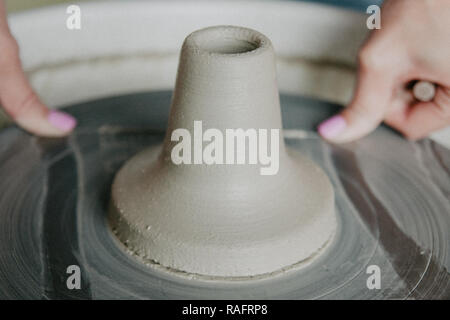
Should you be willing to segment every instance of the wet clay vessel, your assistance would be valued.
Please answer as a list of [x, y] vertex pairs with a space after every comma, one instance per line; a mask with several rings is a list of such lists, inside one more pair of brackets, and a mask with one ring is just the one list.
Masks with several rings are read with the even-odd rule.
[[[208, 279], [261, 278], [306, 265], [320, 255], [332, 240], [336, 229], [333, 188], [324, 172], [310, 160], [284, 145], [273, 48], [269, 39], [260, 33], [249, 29], [231, 26], [216, 26], [196, 31], [187, 37], [182, 47], [175, 89], [173, 96], [167, 132], [163, 145], [146, 149], [129, 160], [118, 172], [113, 183], [109, 219], [110, 228], [129, 251], [148, 264], [161, 267], [168, 272]], [[192, 137], [204, 133], [209, 129], [224, 133], [229, 129], [278, 131], [278, 169], [275, 174], [261, 174], [262, 163], [221, 164], [193, 163], [173, 163], [172, 150], [181, 142], [173, 139], [174, 131], [181, 128], [187, 130]], [[201, 142], [200, 148], [205, 148], [212, 140]], [[266, 147], [270, 152], [274, 139]], [[202, 123], [201, 133], [195, 124]], [[193, 143], [192, 156], [197, 151]]]

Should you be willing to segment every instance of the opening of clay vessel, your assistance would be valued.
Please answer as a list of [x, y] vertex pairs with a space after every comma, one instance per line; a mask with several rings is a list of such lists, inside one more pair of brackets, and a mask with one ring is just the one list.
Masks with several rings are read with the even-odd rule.
[[192, 40], [198, 45], [199, 49], [207, 51], [211, 53], [224, 54], [236, 54], [249, 52], [253, 51], [261, 46], [263, 41], [259, 36], [242, 29], [225, 28], [221, 29], [212, 28], [206, 29], [194, 36]]

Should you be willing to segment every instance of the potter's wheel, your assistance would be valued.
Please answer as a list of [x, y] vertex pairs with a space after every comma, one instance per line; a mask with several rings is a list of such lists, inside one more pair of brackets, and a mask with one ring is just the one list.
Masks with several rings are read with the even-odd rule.
[[[107, 227], [106, 216], [110, 187], [114, 175], [124, 162], [144, 147], [162, 142], [167, 121], [171, 91], [127, 95], [94, 101], [65, 108], [79, 119], [80, 124], [73, 136], [60, 140], [50, 140], [33, 137], [16, 128], [5, 129], [0, 134], [0, 220], [0, 298], [25, 298], [29, 299], [52, 298], [215, 298], [323, 298], [327, 299], [412, 298], [450, 298], [449, 252], [450, 234], [450, 151], [430, 140], [414, 143], [408, 142], [387, 128], [379, 128], [374, 134], [354, 144], [337, 147], [326, 144], [314, 132], [314, 125], [338, 109], [336, 105], [296, 96], [282, 96], [281, 101], [286, 142], [289, 146], [299, 149], [324, 169], [335, 187], [337, 213], [339, 224], [336, 240], [327, 251], [310, 266], [269, 279], [238, 281], [207, 281], [168, 274], [154, 267], [148, 267], [126, 253]], [[67, 269], [69, 265], [80, 265], [82, 277], [81, 291], [66, 289]], [[365, 286], [369, 275], [366, 271], [369, 265], [377, 265], [381, 272], [381, 288], [370, 290]]]

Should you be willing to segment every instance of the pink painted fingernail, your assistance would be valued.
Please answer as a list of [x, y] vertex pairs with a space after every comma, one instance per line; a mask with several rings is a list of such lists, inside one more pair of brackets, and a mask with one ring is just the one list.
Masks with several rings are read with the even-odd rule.
[[63, 131], [69, 131], [73, 129], [76, 126], [77, 122], [75, 118], [68, 114], [64, 112], [53, 110], [49, 112], [48, 117], [48, 121], [55, 127]]
[[346, 128], [347, 124], [345, 118], [340, 115], [336, 115], [321, 123], [318, 128], [318, 133], [319, 131], [320, 135], [327, 139], [330, 139], [337, 136], [339, 134]]

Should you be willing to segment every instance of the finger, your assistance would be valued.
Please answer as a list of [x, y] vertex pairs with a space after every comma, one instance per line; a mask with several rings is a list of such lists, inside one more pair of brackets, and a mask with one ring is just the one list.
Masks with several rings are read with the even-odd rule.
[[37, 135], [53, 137], [63, 136], [71, 132], [76, 125], [76, 120], [71, 116], [65, 113], [57, 111], [50, 111], [39, 99], [31, 87], [22, 69], [18, 53], [18, 49], [14, 39], [2, 39], [0, 47], [2, 50], [2, 56], [0, 59], [0, 101], [7, 114], [20, 126], [26, 130]]
[[0, 0], [0, 28], [4, 29], [5, 30], [9, 30], [8, 27], [8, 23], [6, 17], [6, 9], [3, 0]]
[[386, 80], [387, 76], [385, 72], [369, 69], [362, 65], [359, 72], [357, 88], [353, 99], [349, 106], [339, 114], [323, 122], [319, 127], [319, 133], [327, 140], [334, 143], [343, 143], [358, 139], [366, 135], [375, 129], [382, 121], [391, 100], [394, 86], [393, 80]]
[[411, 107], [406, 107], [396, 110], [394, 110], [386, 115], [385, 123], [402, 133], [406, 137], [411, 140], [415, 140], [423, 138], [435, 131], [446, 127], [450, 125], [450, 89], [439, 87], [436, 90], [436, 94], [434, 100], [429, 102], [420, 102], [415, 104]]

